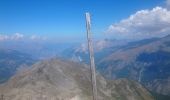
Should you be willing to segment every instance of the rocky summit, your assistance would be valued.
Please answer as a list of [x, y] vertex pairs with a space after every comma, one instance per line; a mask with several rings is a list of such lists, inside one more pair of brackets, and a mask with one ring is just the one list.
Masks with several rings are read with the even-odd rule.
[[[42, 61], [35, 64], [31, 67], [31, 68], [20, 71], [15, 75], [7, 82], [1, 85], [0, 88], [1, 97], [5, 98], [5, 100], [92, 100], [92, 92], [91, 85], [90, 70], [88, 66], [83, 64], [77, 63], [70, 61], [55, 59], [49, 59], [51, 60]], [[125, 79], [120, 79], [112, 81], [111, 80], [107, 80], [104, 78], [98, 73], [97, 74], [98, 98], [98, 100], [154, 100], [150, 93], [143, 87], [139, 84], [137, 82]]]

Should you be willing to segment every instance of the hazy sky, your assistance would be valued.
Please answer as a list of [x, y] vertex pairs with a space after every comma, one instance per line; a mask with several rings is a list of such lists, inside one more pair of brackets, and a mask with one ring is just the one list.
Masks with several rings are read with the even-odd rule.
[[164, 0], [0, 0], [0, 34], [10, 35], [18, 33], [25, 35], [32, 35], [50, 37], [80, 37], [85, 36], [85, 20], [84, 16], [85, 12], [90, 12], [92, 17], [92, 30], [95, 35], [101, 34], [105, 33], [109, 26], [115, 23], [119, 23], [122, 20], [127, 18], [131, 15], [136, 13], [136, 12], [144, 9], [148, 9], [152, 10], [154, 7], [159, 6], [164, 6], [166, 1]]

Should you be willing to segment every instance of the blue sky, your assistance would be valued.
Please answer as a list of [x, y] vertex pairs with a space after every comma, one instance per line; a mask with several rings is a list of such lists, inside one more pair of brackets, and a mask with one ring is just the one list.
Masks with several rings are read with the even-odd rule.
[[92, 30], [95, 35], [104, 33], [111, 24], [116, 23], [123, 19], [127, 18], [132, 14], [133, 14], [137, 11], [144, 9], [151, 9], [157, 6], [161, 6], [165, 4], [165, 0], [0, 0], [0, 33], [7, 34], [21, 33], [25, 35], [30, 35], [34, 34], [42, 36], [55, 37], [80, 37], [84, 35], [86, 31], [85, 30], [85, 20], [84, 16], [85, 12], [90, 12], [92, 16]]

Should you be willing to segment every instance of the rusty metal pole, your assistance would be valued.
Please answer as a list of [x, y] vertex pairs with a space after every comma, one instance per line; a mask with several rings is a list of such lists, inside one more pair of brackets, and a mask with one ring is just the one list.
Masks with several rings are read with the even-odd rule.
[[93, 100], [97, 100], [97, 92], [96, 77], [96, 72], [94, 58], [94, 54], [92, 42], [92, 38], [91, 34], [92, 34], [90, 31], [91, 27], [90, 16], [90, 14], [88, 13], [85, 14], [86, 18], [86, 22], [87, 36], [88, 46], [90, 59], [90, 63], [91, 75], [92, 86], [93, 94]]

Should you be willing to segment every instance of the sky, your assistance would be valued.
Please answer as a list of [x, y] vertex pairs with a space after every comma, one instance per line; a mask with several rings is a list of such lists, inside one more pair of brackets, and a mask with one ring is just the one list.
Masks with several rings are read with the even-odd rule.
[[[38, 39], [42, 38], [44, 39], [48, 38], [52, 38], [68, 40], [71, 38], [74, 39], [80, 39], [86, 36], [85, 23], [85, 13], [90, 11], [92, 23], [92, 33], [97, 37], [103, 36], [100, 34], [115, 34], [110, 36], [116, 37], [123, 38], [130, 36], [129, 33], [133, 33], [139, 30], [130, 30], [133, 28], [137, 29], [142, 27], [125, 26], [130, 22], [138, 23], [132, 19], [134, 21], [129, 21], [131, 16], [135, 16], [134, 18], [137, 19], [135, 15], [138, 11], [139, 12], [143, 10], [148, 10], [148, 13], [152, 13], [155, 7], [162, 10], [166, 9], [168, 14], [169, 14], [167, 5], [170, 5], [169, 0], [0, 0], [0, 40], [7, 39], [11, 38], [15, 39], [19, 39], [29, 35], [31, 39]], [[123, 36], [120, 36], [121, 32], [126, 33], [120, 29], [128, 30], [127, 34]], [[148, 16], [146, 13], [142, 14], [143, 17]], [[122, 20], [127, 20], [126, 22], [122, 22]], [[139, 34], [143, 34], [141, 29], [140, 28], [141, 33]], [[150, 32], [144, 32], [148, 34]], [[145, 20], [150, 18], [146, 18]], [[170, 23], [164, 23], [169, 24]], [[154, 28], [156, 27], [151, 27]], [[142, 36], [145, 37], [147, 36]]]

